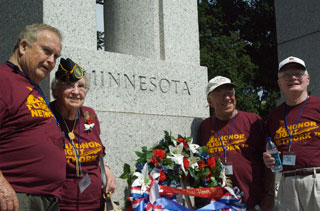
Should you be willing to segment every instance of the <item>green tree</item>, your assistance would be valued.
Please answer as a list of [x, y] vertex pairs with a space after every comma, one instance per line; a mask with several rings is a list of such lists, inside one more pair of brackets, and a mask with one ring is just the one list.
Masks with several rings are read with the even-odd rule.
[[98, 31], [97, 32], [97, 50], [103, 50], [104, 48], [104, 32]]
[[242, 110], [258, 113], [265, 118], [271, 109], [275, 106], [275, 102], [279, 95], [279, 91], [276, 83], [277, 73], [277, 55], [275, 25], [274, 8], [274, 4], [273, 0], [203, 0], [198, 2], [200, 42], [200, 49], [201, 65], [208, 67], [208, 74], [209, 80], [215, 76], [220, 75], [228, 77], [237, 84], [237, 107]]

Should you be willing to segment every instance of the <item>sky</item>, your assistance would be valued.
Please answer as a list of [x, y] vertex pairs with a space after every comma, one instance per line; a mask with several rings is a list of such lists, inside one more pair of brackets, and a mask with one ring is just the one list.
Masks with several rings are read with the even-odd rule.
[[103, 16], [103, 5], [101, 4], [96, 4], [96, 13], [97, 31], [104, 31]]

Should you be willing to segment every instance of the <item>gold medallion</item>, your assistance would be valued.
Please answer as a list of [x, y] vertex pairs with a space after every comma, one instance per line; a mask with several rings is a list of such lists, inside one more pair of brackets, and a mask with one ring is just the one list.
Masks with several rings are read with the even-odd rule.
[[73, 131], [69, 132], [68, 134], [71, 140], [75, 139], [75, 133], [74, 135]]

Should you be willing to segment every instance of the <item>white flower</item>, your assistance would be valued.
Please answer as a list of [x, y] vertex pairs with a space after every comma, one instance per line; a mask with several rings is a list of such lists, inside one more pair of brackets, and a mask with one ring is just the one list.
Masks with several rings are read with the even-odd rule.
[[87, 131], [91, 131], [95, 124], [93, 123], [91, 124], [84, 124], [85, 128], [84, 130]]
[[170, 158], [172, 161], [181, 166], [181, 169], [185, 172], [183, 161], [184, 155], [182, 154], [183, 148], [183, 143], [180, 143], [179, 145], [175, 147], [173, 146], [169, 146], [169, 148], [171, 155], [173, 155], [173, 157], [171, 156], [169, 156], [166, 158]]
[[192, 153], [198, 153], [199, 151], [197, 150], [201, 147], [199, 145], [195, 144], [189, 144], [189, 147]]
[[184, 166], [183, 164], [183, 160], [184, 156], [183, 155], [175, 154], [174, 153], [173, 157], [169, 156], [167, 157], [169, 158], [174, 162], [179, 165], [180, 165], [182, 170], [185, 172]]
[[141, 185], [141, 196], [145, 191], [146, 193], [147, 188], [149, 188], [150, 183], [151, 185], [151, 180], [148, 174], [148, 165], [146, 162], [142, 170], [142, 173], [138, 172], [135, 172], [133, 175], [137, 177], [135, 181], [132, 183], [132, 187], [140, 187]]
[[198, 167], [198, 165], [197, 161], [201, 160], [197, 157], [194, 157], [192, 153], [191, 155], [192, 156], [188, 158], [189, 164], [190, 162], [190, 167], [194, 169], [194, 168]]
[[219, 177], [220, 178], [222, 179], [222, 184], [221, 185], [222, 187], [226, 187], [227, 186], [227, 182], [226, 171], [225, 167], [222, 163], [220, 164], [221, 170]]
[[170, 144], [169, 149], [171, 154], [173, 155], [178, 154], [182, 154], [183, 148], [183, 143], [180, 143], [180, 144], [176, 146], [171, 146]]

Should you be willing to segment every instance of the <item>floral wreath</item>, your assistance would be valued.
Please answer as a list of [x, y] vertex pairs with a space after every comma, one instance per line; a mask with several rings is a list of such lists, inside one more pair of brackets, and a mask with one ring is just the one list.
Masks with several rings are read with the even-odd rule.
[[[172, 198], [173, 193], [183, 192], [183, 194], [190, 195], [190, 190], [178, 190], [177, 187], [182, 188], [188, 187], [196, 189], [196, 192], [200, 192], [203, 190], [215, 192], [213, 188], [218, 191], [219, 188], [223, 187], [224, 192], [230, 192], [237, 203], [241, 201], [241, 197], [233, 192], [231, 180], [226, 177], [224, 166], [219, 159], [217, 162], [210, 154], [206, 146], [200, 146], [192, 143], [192, 138], [178, 135], [178, 138], [173, 137], [170, 132], [164, 131], [164, 138], [156, 145], [149, 149], [144, 146], [141, 152], [135, 152], [138, 157], [135, 164], [135, 168], [131, 168], [129, 164], [124, 164], [123, 173], [119, 178], [126, 179], [132, 195], [126, 203], [127, 208], [132, 207], [128, 210], [140, 210], [136, 206], [145, 206], [145, 211], [147, 206], [159, 206], [156, 202], [151, 203], [147, 199], [142, 200], [145, 205], [141, 205], [141, 199], [146, 197], [153, 188], [155, 183], [159, 185], [160, 195], [167, 195], [164, 193], [170, 193], [166, 197]], [[212, 199], [212, 195], [205, 195]], [[222, 196], [221, 194], [218, 198], [219, 200]]]

